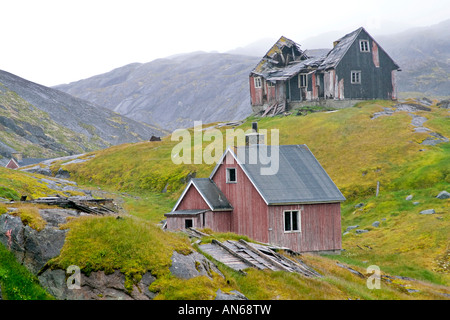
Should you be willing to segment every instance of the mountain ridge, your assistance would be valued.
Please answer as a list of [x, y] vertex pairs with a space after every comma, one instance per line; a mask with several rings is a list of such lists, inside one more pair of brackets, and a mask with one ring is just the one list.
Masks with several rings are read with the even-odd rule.
[[95, 150], [121, 143], [147, 140], [153, 135], [162, 135], [167, 132], [127, 118], [110, 110], [96, 106], [89, 102], [72, 96], [64, 92], [37, 84], [0, 69], [0, 154], [8, 158], [12, 152], [18, 151], [23, 152], [25, 156], [40, 157], [60, 156]]

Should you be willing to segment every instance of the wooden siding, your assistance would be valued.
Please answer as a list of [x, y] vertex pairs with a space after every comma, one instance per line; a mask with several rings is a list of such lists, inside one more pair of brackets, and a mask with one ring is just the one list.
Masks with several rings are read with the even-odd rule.
[[[258, 76], [251, 76], [249, 77], [249, 81], [251, 100], [251, 104], [259, 106], [264, 104], [263, 97], [264, 93], [263, 92], [263, 84], [260, 88], [256, 88], [255, 85], [255, 78]], [[262, 77], [261, 79], [261, 83], [263, 81]]]
[[19, 166], [15, 160], [13, 159], [11, 159], [7, 164], [5, 167], [11, 169], [15, 169], [19, 168]]
[[185, 220], [187, 219], [191, 219], [193, 223], [192, 227], [197, 228], [203, 228], [203, 215], [206, 213], [201, 213], [203, 214], [193, 215], [184, 215], [167, 217], [167, 230], [173, 231], [177, 230], [181, 230], [185, 229]]
[[[287, 247], [299, 252], [310, 252], [339, 250], [342, 248], [341, 241], [341, 226], [340, 203], [333, 203], [329, 204], [313, 204], [295, 205], [269, 206], [269, 242], [276, 245]], [[300, 213], [300, 220], [301, 232], [284, 232], [284, 210], [298, 210]]]
[[209, 210], [210, 208], [193, 184], [191, 184], [183, 199], [181, 201], [176, 209], [177, 210], [202, 209], [207, 209]]
[[[222, 164], [218, 169], [212, 178], [216, 184], [222, 191], [232, 205], [234, 209], [230, 216], [230, 231], [239, 234], [246, 235], [255, 240], [263, 242], [268, 242], [268, 224], [267, 207], [264, 201], [251, 182], [231, 155], [227, 153]], [[226, 183], [226, 168], [231, 167], [236, 168], [237, 183]]]
[[[397, 68], [392, 60], [375, 42], [364, 30], [362, 30], [336, 68], [337, 82], [344, 78], [345, 92], [345, 99], [392, 99], [394, 90], [392, 83], [392, 70], [396, 70]], [[361, 71], [361, 84], [351, 84], [351, 71]], [[369, 52], [361, 52], [360, 47], [360, 40], [369, 40]], [[334, 95], [337, 97], [337, 90]]]
[[231, 228], [231, 217], [234, 213], [231, 211], [217, 211], [213, 212], [209, 211], [205, 213], [205, 218], [206, 218], [204, 227], [209, 228], [214, 231], [219, 232], [230, 232]]

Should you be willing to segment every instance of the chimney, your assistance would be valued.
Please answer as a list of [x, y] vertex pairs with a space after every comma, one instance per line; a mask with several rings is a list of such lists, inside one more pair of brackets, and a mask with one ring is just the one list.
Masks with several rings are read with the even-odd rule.
[[257, 122], [252, 122], [252, 132], [248, 134], [246, 134], [245, 138], [245, 142], [246, 146], [257, 145], [261, 144], [265, 144], [265, 138], [264, 134], [260, 134], [258, 131], [258, 127]]
[[16, 159], [14, 160], [17, 160], [17, 162], [22, 162], [23, 159], [22, 154], [23, 153], [15, 152], [17, 153], [12, 153], [12, 157]]

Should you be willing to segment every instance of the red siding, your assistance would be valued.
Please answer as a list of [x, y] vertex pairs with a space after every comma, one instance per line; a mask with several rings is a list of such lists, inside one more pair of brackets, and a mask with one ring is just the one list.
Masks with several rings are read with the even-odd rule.
[[230, 232], [231, 228], [231, 217], [234, 213], [230, 211], [217, 211], [213, 212], [209, 211], [210, 212], [206, 212], [206, 215], [205, 228], [209, 228], [214, 231], [219, 232]]
[[[262, 88], [255, 88], [255, 84], [254, 79], [256, 77], [249, 77], [250, 92], [251, 96], [251, 101], [252, 105], [263, 105], [263, 83], [261, 87]], [[261, 77], [261, 82], [265, 81], [262, 78]]]
[[19, 167], [16, 162], [12, 159], [11, 159], [5, 167], [11, 169], [15, 169], [19, 168]]
[[[240, 167], [228, 152], [222, 164], [218, 169], [212, 178], [225, 195], [232, 205], [234, 209], [231, 215], [231, 232], [243, 235], [246, 235], [255, 240], [263, 242], [268, 242], [268, 222], [267, 207], [264, 201]], [[226, 167], [232, 167], [236, 168], [237, 183], [226, 183]]]
[[[274, 206], [269, 206], [269, 218], [271, 230], [270, 233], [270, 243], [290, 248], [295, 251], [302, 252], [337, 250], [341, 249], [341, 226], [340, 203], [332, 203], [328, 204], [312, 204], [296, 205]], [[301, 219], [301, 232], [292, 232], [288, 233], [284, 232], [284, 210], [299, 210]]]
[[186, 193], [184, 197], [176, 209], [177, 210], [202, 209], [210, 209], [208, 205], [200, 194], [194, 186], [195, 185], [191, 185]]

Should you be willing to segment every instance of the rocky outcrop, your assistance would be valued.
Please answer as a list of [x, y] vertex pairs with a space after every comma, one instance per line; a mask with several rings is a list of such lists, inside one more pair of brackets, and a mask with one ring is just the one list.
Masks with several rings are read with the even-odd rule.
[[58, 300], [149, 300], [154, 298], [156, 294], [149, 291], [148, 287], [156, 279], [149, 272], [145, 273], [139, 283], [135, 284], [130, 292], [125, 286], [125, 275], [118, 270], [111, 274], [106, 274], [102, 271], [91, 272], [89, 276], [79, 272], [79, 286], [72, 286], [70, 282], [72, 275], [64, 270], [59, 269], [53, 270], [48, 269], [38, 276], [41, 285], [44, 287]]
[[75, 210], [61, 209], [44, 209], [39, 211], [41, 215], [46, 221], [46, 225], [43, 230], [38, 231], [27, 225], [23, 224], [21, 218], [10, 214], [6, 214], [0, 215], [0, 242], [11, 250], [19, 262], [27, 267], [32, 273], [37, 274], [46, 264], [51, 259], [59, 255], [65, 240], [67, 230], [62, 230], [58, 227], [66, 221], [67, 217], [79, 216], [82, 214]]

